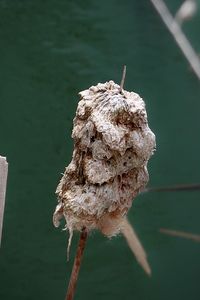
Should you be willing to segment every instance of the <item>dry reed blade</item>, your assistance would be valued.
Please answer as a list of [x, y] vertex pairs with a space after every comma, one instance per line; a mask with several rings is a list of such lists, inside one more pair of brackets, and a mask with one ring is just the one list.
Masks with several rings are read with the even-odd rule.
[[134, 230], [132, 226], [127, 219], [128, 218], [125, 218], [121, 231], [125, 238], [129, 246], [136, 258], [136, 259], [138, 262], [142, 267], [146, 273], [150, 276], [151, 274], [151, 269], [147, 260], [147, 256], [145, 251], [141, 243]]

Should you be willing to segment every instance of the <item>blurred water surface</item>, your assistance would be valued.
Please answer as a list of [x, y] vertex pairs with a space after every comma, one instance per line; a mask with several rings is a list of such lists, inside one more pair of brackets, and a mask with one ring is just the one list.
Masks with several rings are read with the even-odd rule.
[[[200, 139], [199, 134], [200, 84], [192, 73], [187, 63], [151, 5], [149, 1], [126, 0], [122, 1], [60, 0], [0, 0], [0, 153], [7, 156], [9, 163], [9, 174], [2, 245], [0, 251], [0, 299], [5, 300], [64, 299], [68, 279], [70, 274], [78, 236], [74, 237], [70, 262], [66, 264], [66, 233], [52, 226], [52, 214], [57, 201], [54, 192], [64, 168], [70, 161], [73, 146], [71, 138], [72, 121], [78, 101], [78, 92], [94, 84], [112, 79], [120, 83], [123, 64], [127, 65], [126, 89], [138, 92], [146, 101], [150, 126], [157, 136], [157, 151], [149, 164], [150, 185], [155, 186], [199, 182], [200, 174], [199, 167]], [[199, 192], [148, 193], [141, 195], [135, 200], [129, 216], [147, 251], [153, 274], [151, 279], [147, 278], [136, 262], [122, 237], [109, 240], [97, 233], [92, 233], [89, 239], [78, 284], [76, 299], [128, 299], [147, 300], [166, 299], [195, 300], [200, 297], [200, 244], [185, 240], [162, 235], [157, 231], [162, 227], [200, 233], [199, 211], [200, 207]], [[197, 50], [200, 51], [200, 12], [184, 28]], [[181, 1], [175, 0], [167, 0], [169, 6], [174, 13]]]

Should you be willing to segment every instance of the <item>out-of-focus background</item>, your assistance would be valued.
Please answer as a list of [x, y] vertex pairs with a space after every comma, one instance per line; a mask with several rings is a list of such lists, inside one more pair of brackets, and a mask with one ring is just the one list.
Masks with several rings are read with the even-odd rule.
[[[78, 101], [78, 92], [91, 86], [111, 79], [120, 83], [123, 65], [127, 64], [127, 74], [125, 88], [137, 92], [145, 99], [148, 112], [149, 124], [157, 138], [157, 150], [149, 164], [150, 181], [149, 186], [162, 186], [198, 182], [200, 177], [200, 134], [199, 116], [200, 112], [200, 84], [149, 1], [127, 0], [96, 1], [88, 0], [42, 0], [0, 0], [0, 154], [6, 156], [9, 163], [8, 186], [5, 211], [2, 243], [0, 251], [0, 300], [18, 299], [23, 300], [45, 299], [52, 300], [64, 300], [78, 238], [77, 234], [73, 240], [70, 263], [66, 263], [67, 232], [57, 229], [52, 226], [52, 216], [56, 203], [55, 190], [65, 166], [70, 162], [73, 144], [71, 137], [72, 123]], [[129, 214], [129, 219], [137, 232], [147, 252], [152, 269], [152, 277], [148, 278], [136, 262], [123, 237], [119, 236], [109, 240], [96, 231], [90, 235], [84, 257], [75, 299], [121, 299], [154, 300], [158, 299], [195, 300], [200, 298], [200, 244], [185, 239], [170, 237], [159, 233], [159, 228], [162, 227], [196, 233], [200, 233], [200, 193], [190, 192], [146, 193], [137, 197]], [[182, 27], [196, 49], [200, 52], [200, 10], [195, 17]], [[165, 1], [173, 14], [183, 1], [178, 0]]]

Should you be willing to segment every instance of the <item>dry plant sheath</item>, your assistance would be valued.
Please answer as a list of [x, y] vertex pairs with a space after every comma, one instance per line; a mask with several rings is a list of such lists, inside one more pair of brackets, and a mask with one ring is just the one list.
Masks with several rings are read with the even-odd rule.
[[8, 168], [8, 164], [5, 157], [0, 156], [0, 246], [1, 244], [1, 238], [2, 234], [3, 220], [4, 213], [5, 201], [6, 190], [7, 178]]
[[85, 246], [87, 238], [87, 232], [86, 228], [83, 228], [81, 234], [77, 250], [76, 256], [75, 258], [73, 267], [70, 280], [68, 287], [66, 298], [66, 300], [72, 300], [74, 296], [77, 282], [79, 272], [81, 264], [81, 262]]
[[[65, 228], [69, 231], [68, 254], [71, 242], [73, 231], [82, 231], [82, 228], [86, 228], [87, 232], [96, 229], [100, 230], [106, 237], [111, 237], [121, 232], [127, 238], [126, 234], [130, 226], [126, 221], [126, 216], [133, 200], [139, 192], [143, 190], [148, 181], [147, 163], [154, 151], [155, 147], [155, 136], [148, 126], [146, 109], [144, 101], [138, 94], [124, 90], [123, 87], [126, 69], [124, 68], [121, 85], [116, 84], [112, 81], [104, 83], [99, 83], [79, 93], [80, 98], [73, 124], [72, 138], [74, 139], [74, 149], [71, 162], [65, 170], [56, 191], [58, 198], [58, 203], [53, 216], [54, 226], [59, 227], [59, 220], [64, 216], [66, 223]], [[128, 244], [131, 238], [134, 245], [132, 248], [138, 260], [150, 275], [150, 271], [143, 248], [138, 242], [136, 234], [132, 231]]]

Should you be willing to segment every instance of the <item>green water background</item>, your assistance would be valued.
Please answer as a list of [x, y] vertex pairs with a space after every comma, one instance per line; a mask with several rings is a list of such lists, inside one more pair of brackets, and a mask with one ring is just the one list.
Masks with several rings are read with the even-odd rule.
[[[75, 236], [71, 250], [71, 261], [66, 264], [66, 252], [67, 234], [60, 229], [55, 229], [52, 224], [52, 216], [56, 203], [54, 192], [65, 166], [70, 162], [73, 144], [71, 137], [72, 122], [78, 100], [78, 92], [94, 84], [112, 79], [117, 82], [121, 80], [122, 66], [127, 65], [126, 89], [138, 92], [146, 101], [150, 126], [157, 136], [157, 151], [149, 164], [150, 186], [162, 186], [174, 184], [199, 182], [200, 127], [199, 123], [200, 107], [200, 84], [191, 71], [187, 63], [149, 1], [145, 0], [115, 0], [107, 1], [77, 0], [73, 1], [65, 0], [0, 0], [0, 153], [7, 156], [9, 164], [9, 171], [2, 244], [0, 251], [0, 300], [18, 299], [23, 300], [45, 299], [52, 300], [64, 299], [75, 252], [78, 235]], [[168, 299], [193, 300], [200, 299], [200, 244], [188, 240], [161, 235], [158, 230], [163, 227], [196, 233], [200, 233], [200, 222], [199, 215], [200, 205], [199, 192], [148, 193], [138, 196], [129, 214], [129, 218], [141, 239], [146, 250], [152, 269], [152, 278], [148, 279], [138, 264], [121, 236], [108, 240], [97, 232], [91, 234], [84, 257], [75, 299], [124, 299], [147, 300]], [[195, 48], [200, 52], [200, 11], [184, 28]], [[176, 11], [182, 1], [168, 0], [167, 2], [172, 12]]]

